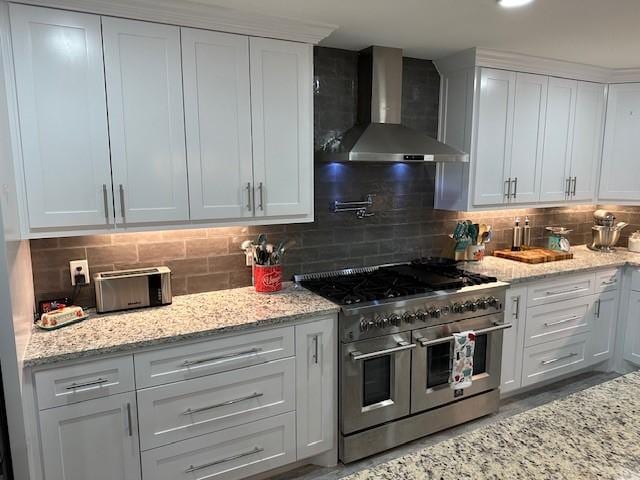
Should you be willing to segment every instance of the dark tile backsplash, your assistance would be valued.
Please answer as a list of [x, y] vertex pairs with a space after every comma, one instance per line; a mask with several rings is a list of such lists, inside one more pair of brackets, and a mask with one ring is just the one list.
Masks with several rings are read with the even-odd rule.
[[[238, 248], [242, 241], [264, 230], [274, 241], [284, 237], [294, 238], [298, 243], [288, 254], [285, 261], [286, 275], [407, 260], [419, 256], [439, 254], [457, 220], [467, 218], [493, 224], [495, 232], [492, 248], [509, 246], [510, 228], [516, 215], [531, 217], [534, 242], [543, 243], [544, 225], [563, 225], [574, 230], [570, 241], [584, 244], [590, 237], [591, 214], [594, 206], [474, 213], [437, 211], [433, 209], [434, 165], [401, 164], [393, 165], [317, 164], [315, 168], [315, 222], [308, 224], [296, 224], [259, 227], [235, 227], [31, 240], [35, 290], [38, 298], [70, 293], [68, 260], [88, 258], [92, 273], [110, 270], [162, 264], [168, 265], [173, 271], [173, 288], [176, 295], [248, 285], [251, 280], [250, 269], [244, 265], [244, 257]], [[316, 148], [352, 126], [356, 119], [357, 77], [357, 52], [317, 47], [314, 52], [315, 75], [314, 98], [314, 141]], [[431, 61], [404, 58], [403, 83], [403, 123], [433, 136], [437, 134], [439, 88], [439, 76]], [[373, 217], [361, 219], [350, 213], [332, 213], [330, 208], [332, 200], [359, 200], [369, 193], [375, 195]], [[616, 207], [620, 220], [629, 221], [636, 228], [640, 222], [640, 209]], [[83, 291], [80, 302], [91, 305], [94, 295], [91, 287]], [[636, 229], [629, 226], [627, 234]]]

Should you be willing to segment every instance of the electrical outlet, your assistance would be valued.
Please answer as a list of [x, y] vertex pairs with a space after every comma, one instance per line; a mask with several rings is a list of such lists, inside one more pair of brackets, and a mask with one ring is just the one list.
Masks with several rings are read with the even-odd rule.
[[70, 267], [71, 285], [74, 286], [76, 285], [76, 281], [75, 277], [79, 274], [83, 274], [86, 280], [85, 284], [89, 284], [90, 280], [88, 262], [87, 260], [78, 260], [74, 261], [70, 261]]

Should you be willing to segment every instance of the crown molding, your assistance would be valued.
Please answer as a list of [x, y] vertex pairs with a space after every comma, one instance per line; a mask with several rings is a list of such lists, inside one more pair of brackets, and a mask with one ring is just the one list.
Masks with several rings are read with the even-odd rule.
[[273, 38], [306, 43], [316, 44], [333, 32], [337, 27], [336, 25], [264, 15], [213, 5], [200, 3], [188, 0], [18, 0], [14, 3], [20, 3], [118, 17], [227, 32], [259, 37]]
[[633, 83], [640, 82], [640, 67], [636, 68], [625, 68], [613, 69], [611, 75], [609, 79], [609, 83]]

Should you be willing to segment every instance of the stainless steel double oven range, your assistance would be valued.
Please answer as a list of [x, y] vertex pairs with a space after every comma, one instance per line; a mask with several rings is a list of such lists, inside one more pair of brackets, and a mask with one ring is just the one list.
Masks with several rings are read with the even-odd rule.
[[[339, 454], [341, 461], [347, 463], [432, 433], [498, 411], [503, 330], [512, 326], [504, 322], [503, 306], [507, 285], [492, 278], [459, 270], [456, 266], [430, 259], [422, 259], [408, 263], [296, 276], [296, 281], [305, 287], [341, 305], [339, 317]], [[472, 387], [462, 390], [452, 390], [449, 386], [453, 333], [472, 330], [477, 334], [474, 358], [474, 371]]]

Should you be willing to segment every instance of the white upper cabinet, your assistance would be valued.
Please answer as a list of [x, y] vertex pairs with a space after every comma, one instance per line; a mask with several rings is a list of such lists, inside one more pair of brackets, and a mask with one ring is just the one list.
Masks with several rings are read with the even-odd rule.
[[549, 79], [543, 153], [540, 200], [545, 202], [560, 201], [568, 199], [570, 190], [570, 163], [572, 143], [572, 137], [575, 115], [575, 106], [577, 90], [577, 81], [551, 77]]
[[312, 49], [310, 45], [263, 38], [250, 38], [250, 51], [252, 123], [253, 155], [255, 194], [255, 216], [290, 216], [311, 215], [313, 206], [313, 118], [312, 95], [312, 72], [313, 68]]
[[571, 160], [571, 189], [570, 196], [571, 200], [592, 201], [596, 198], [597, 174], [600, 163], [604, 128], [604, 121], [606, 94], [606, 87], [602, 84], [586, 82], [578, 82], [577, 91]]
[[516, 78], [515, 102], [513, 126], [513, 136], [511, 145], [509, 181], [511, 188], [509, 203], [531, 203], [537, 201], [539, 196], [540, 181], [544, 134], [544, 127], [547, 96], [548, 78], [540, 75], [517, 73]]
[[104, 17], [102, 22], [112, 166], [117, 220], [125, 225], [131, 223], [186, 221], [189, 216], [180, 44], [180, 27]]
[[194, 29], [182, 28], [182, 52], [189, 187], [191, 218], [199, 220], [234, 218], [253, 216], [253, 171], [251, 137], [251, 120], [249, 66], [249, 37]]
[[90, 15], [21, 5], [10, 4], [12, 37], [20, 123], [24, 176], [29, 224], [31, 228], [97, 227], [113, 226], [112, 198], [106, 104], [104, 85], [104, 71], [99, 17]]
[[608, 102], [599, 194], [599, 200], [608, 201], [640, 201], [640, 182], [637, 175], [638, 161], [638, 153], [640, 149], [640, 84], [618, 84], [609, 86]]
[[516, 73], [498, 70], [481, 69], [477, 124], [477, 136], [475, 152], [475, 174], [474, 205], [498, 205], [507, 201], [509, 187], [506, 181], [510, 164], [510, 148], [513, 129], [513, 115]]

